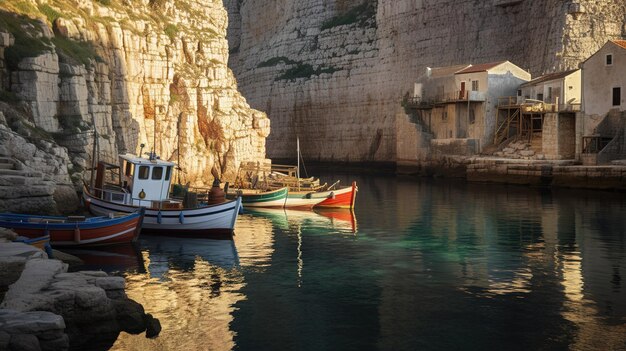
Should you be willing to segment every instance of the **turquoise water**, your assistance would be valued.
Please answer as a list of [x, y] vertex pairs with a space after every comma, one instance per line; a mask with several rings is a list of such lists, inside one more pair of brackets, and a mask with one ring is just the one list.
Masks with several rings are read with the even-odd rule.
[[112, 350], [626, 350], [626, 197], [619, 193], [513, 187], [378, 176], [327, 175], [328, 180], [340, 178], [345, 185], [355, 178], [360, 186], [354, 218], [349, 211], [317, 212], [270, 211], [243, 215], [237, 222], [234, 241], [142, 237], [139, 256], [99, 266], [126, 276], [128, 294], [162, 322], [163, 330], [158, 338], [121, 334]]

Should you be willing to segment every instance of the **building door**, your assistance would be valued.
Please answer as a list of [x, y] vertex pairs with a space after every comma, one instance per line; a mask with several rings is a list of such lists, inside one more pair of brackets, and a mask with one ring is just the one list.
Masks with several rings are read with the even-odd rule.
[[464, 99], [465, 95], [465, 86], [466, 82], [464, 81], [462, 81], [461, 84], [461, 86], [459, 94], [459, 99], [462, 100]]
[[613, 88], [612, 101], [612, 106], [620, 106], [621, 104], [621, 88], [619, 87], [615, 87]]

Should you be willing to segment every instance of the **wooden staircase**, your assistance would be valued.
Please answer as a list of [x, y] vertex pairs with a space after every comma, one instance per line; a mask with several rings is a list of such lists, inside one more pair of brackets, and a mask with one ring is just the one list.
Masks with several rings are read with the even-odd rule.
[[494, 140], [494, 145], [499, 145], [511, 137], [511, 131], [513, 128], [516, 132], [516, 135], [519, 131], [520, 109], [518, 108], [513, 110], [513, 113], [509, 113], [509, 114], [498, 126], [495, 133]]

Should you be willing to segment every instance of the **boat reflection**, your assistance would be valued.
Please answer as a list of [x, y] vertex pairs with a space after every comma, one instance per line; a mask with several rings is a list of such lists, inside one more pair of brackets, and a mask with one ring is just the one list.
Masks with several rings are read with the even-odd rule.
[[84, 263], [71, 267], [71, 270], [102, 270], [109, 273], [114, 272], [145, 272], [143, 258], [137, 244], [128, 244], [111, 245], [100, 248], [63, 249], [62, 252], [78, 257]]
[[245, 282], [239, 267], [239, 258], [233, 240], [199, 239], [195, 238], [149, 237], [140, 241], [146, 269], [145, 273], [130, 273], [126, 275], [128, 296], [139, 303], [156, 318], [160, 319], [162, 331], [157, 339], [148, 339], [141, 335], [131, 335], [122, 333], [111, 350], [228, 350], [234, 348], [234, 334], [230, 327], [235, 304], [246, 297], [240, 292]]
[[171, 268], [180, 269], [184, 271], [193, 270], [198, 260], [216, 266], [228, 269], [232, 268], [238, 265], [239, 261], [236, 249], [233, 240], [225, 240], [194, 238], [162, 237], [151, 237], [140, 240], [142, 250], [150, 256], [146, 267], [152, 277], [161, 277], [168, 272]]
[[270, 219], [275, 227], [281, 229], [286, 230], [295, 225], [299, 225], [305, 228], [317, 228], [326, 230], [332, 229], [332, 232], [340, 234], [357, 234], [357, 224], [356, 217], [353, 211], [349, 209], [315, 209], [314, 211], [260, 208], [254, 209], [246, 209], [246, 213], [259, 217]]

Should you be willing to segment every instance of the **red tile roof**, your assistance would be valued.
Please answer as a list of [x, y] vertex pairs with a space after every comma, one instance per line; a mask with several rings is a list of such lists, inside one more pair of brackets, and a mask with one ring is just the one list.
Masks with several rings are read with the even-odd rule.
[[522, 84], [521, 87], [530, 86], [544, 82], [563, 78], [577, 71], [578, 71], [578, 69], [575, 69], [566, 71], [547, 74], [534, 79], [528, 82]]
[[455, 73], [457, 74], [472, 73], [481, 72], [488, 71], [488, 70], [506, 62], [507, 61], [499, 61], [501, 62], [496, 62], [488, 63], [473, 65], [467, 68], [457, 72]]
[[612, 40], [613, 43], [625, 49], [626, 49], [626, 40]]

